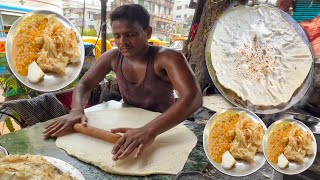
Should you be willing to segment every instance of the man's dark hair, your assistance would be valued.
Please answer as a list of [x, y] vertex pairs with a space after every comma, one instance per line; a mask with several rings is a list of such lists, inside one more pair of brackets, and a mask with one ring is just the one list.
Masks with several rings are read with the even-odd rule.
[[147, 10], [142, 6], [138, 4], [130, 4], [128, 5], [123, 5], [118, 7], [110, 14], [111, 24], [112, 26], [113, 21], [120, 20], [127, 20], [131, 22], [136, 22], [140, 24], [144, 30], [148, 28], [150, 23], [150, 16]]

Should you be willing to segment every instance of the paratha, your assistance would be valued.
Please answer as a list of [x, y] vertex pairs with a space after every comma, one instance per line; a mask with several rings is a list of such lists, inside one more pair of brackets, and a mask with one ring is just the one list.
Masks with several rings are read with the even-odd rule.
[[39, 155], [10, 155], [0, 159], [0, 179], [5, 180], [61, 180], [76, 180], [77, 178], [71, 176], [69, 172], [64, 173], [60, 173], [59, 170], [50, 163], [43, 157]]
[[213, 35], [211, 47], [211, 54], [212, 64], [218, 80], [220, 84], [234, 92], [245, 101], [248, 101], [254, 105], [261, 106], [275, 106], [289, 101], [296, 90], [301, 86], [308, 74], [312, 65], [313, 61], [311, 52], [308, 46], [302, 39], [291, 25], [282, 17], [279, 9], [270, 7], [265, 5], [253, 6], [255, 7], [243, 6], [239, 6], [232, 9], [222, 15], [217, 22]]

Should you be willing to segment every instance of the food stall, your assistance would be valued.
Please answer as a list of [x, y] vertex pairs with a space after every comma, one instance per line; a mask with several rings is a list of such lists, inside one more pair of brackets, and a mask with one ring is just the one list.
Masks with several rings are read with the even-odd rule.
[[[204, 92], [204, 106], [181, 124], [162, 134], [144, 156], [133, 161], [134, 157], [118, 162], [113, 162], [110, 155], [115, 136], [106, 138], [100, 134], [108, 134], [110, 129], [120, 126], [138, 127], [160, 114], [129, 106], [120, 102], [108, 101], [84, 110], [89, 119], [88, 126], [92, 131], [87, 131], [80, 125], [74, 127], [75, 133], [55, 139], [44, 139], [41, 134], [46, 126], [56, 120], [54, 118], [45, 122], [33, 122], [32, 126], [0, 137], [0, 144], [10, 154], [26, 155], [24, 154], [40, 155], [63, 173], [67, 172], [79, 179], [195, 179], [199, 180], [222, 179], [289, 179], [293, 178], [318, 179], [320, 175], [319, 153], [320, 147], [320, 122], [317, 115], [300, 111], [301, 102], [307, 101], [306, 97], [310, 97], [310, 88], [314, 86], [317, 69], [312, 46], [310, 39], [299, 24], [286, 12], [278, 8], [277, 4], [269, 5], [262, 4], [255, 6], [242, 4], [237, 2], [229, 4], [230, 1], [204, 1], [198, 0], [196, 13], [201, 15], [195, 19], [198, 29], [188, 43], [187, 57], [200, 82], [201, 87], [204, 91], [208, 80], [218, 93], [212, 94]], [[32, 88], [44, 88], [36, 84], [28, 84], [26, 77], [17, 76]], [[206, 71], [207, 77], [197, 70]], [[5, 157], [1, 162], [10, 164]], [[212, 15], [208, 26], [208, 13]], [[77, 69], [70, 73], [75, 75], [79, 67]], [[80, 40], [79, 47], [84, 47]], [[48, 83], [45, 78], [41, 83]], [[78, 53], [84, 53], [82, 48]], [[195, 57], [199, 63], [194, 62]], [[203, 81], [205, 76], [209, 79]]]

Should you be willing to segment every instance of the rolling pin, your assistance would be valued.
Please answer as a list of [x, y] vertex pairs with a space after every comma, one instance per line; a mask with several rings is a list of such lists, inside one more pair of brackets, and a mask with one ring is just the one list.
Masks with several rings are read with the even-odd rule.
[[73, 128], [75, 131], [89, 136], [103, 140], [111, 143], [115, 144], [117, 141], [121, 136], [121, 135], [100, 129], [88, 125], [86, 126], [81, 125], [83, 124], [78, 123], [74, 125]]

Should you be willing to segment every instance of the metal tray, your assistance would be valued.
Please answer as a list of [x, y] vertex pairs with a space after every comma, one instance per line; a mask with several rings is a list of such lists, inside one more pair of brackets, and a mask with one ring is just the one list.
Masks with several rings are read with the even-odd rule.
[[262, 125], [265, 132], [267, 131], [267, 127], [264, 123], [257, 115], [250, 111], [242, 108], [235, 107], [233, 108], [229, 108], [222, 111], [216, 113], [210, 118], [205, 127], [203, 134], [203, 145], [205, 152], [206, 155], [211, 164], [217, 169], [221, 172], [228, 175], [238, 177], [250, 175], [258, 170], [265, 164], [266, 160], [263, 154], [264, 153], [257, 153], [255, 157], [255, 163], [250, 163], [245, 161], [239, 160], [237, 160], [236, 166], [228, 170], [224, 169], [220, 163], [216, 163], [213, 159], [212, 161], [208, 148], [208, 139], [210, 132], [211, 128], [210, 130], [212, 124], [217, 116], [225, 112], [230, 110], [239, 111], [243, 111], [254, 121], [261, 124]]
[[[84, 45], [81, 36], [76, 28], [71, 22], [61, 15], [51, 11], [45, 10], [40, 10], [38, 11], [34, 11], [26, 14], [17, 19], [10, 29], [7, 37], [6, 44], [6, 56], [8, 64], [12, 72], [17, 79], [22, 83], [28, 87], [35, 90], [43, 92], [50, 92], [59, 90], [67, 86], [71, 83], [77, 78], [81, 71], [84, 61]], [[70, 64], [67, 66], [66, 75], [60, 76], [56, 74], [52, 73], [45, 73], [44, 79], [37, 83], [32, 83], [28, 81], [27, 76], [23, 76], [18, 73], [14, 67], [11, 56], [12, 52], [12, 46], [14, 35], [16, 30], [19, 26], [20, 22], [34, 14], [43, 14], [47, 15], [51, 14], [55, 14], [56, 18], [65, 26], [74, 30], [79, 40], [78, 47], [80, 54], [80, 62], [75, 64]]]
[[[263, 141], [263, 151], [268, 163], [277, 171], [284, 174], [292, 175], [301, 173], [309, 168], [313, 163], [316, 157], [317, 149], [317, 144], [315, 136], [313, 134], [309, 128], [303, 123], [299, 121], [291, 119], [280, 119], [282, 120], [278, 120], [268, 127], [268, 129], [264, 136]], [[278, 168], [277, 164], [272, 163], [268, 158], [267, 153], [267, 144], [268, 138], [270, 135], [270, 133], [275, 125], [280, 124], [278, 123], [287, 122], [295, 122], [305, 131], [309, 132], [312, 137], [313, 141], [312, 142], [314, 152], [313, 155], [305, 156], [304, 161], [305, 162], [301, 164], [294, 162], [290, 162], [288, 167], [284, 169], [282, 169]]]
[[[312, 82], [314, 71], [314, 61], [306, 78], [303, 83], [294, 93], [290, 100], [286, 103], [281, 104], [277, 106], [258, 106], [254, 105], [248, 101], [245, 101], [235, 93], [228, 89], [223, 87], [219, 82], [216, 76], [216, 73], [212, 65], [211, 56], [211, 45], [212, 41], [213, 33], [216, 27], [217, 23], [214, 23], [209, 33], [205, 52], [207, 69], [213, 82], [221, 94], [229, 101], [236, 106], [246, 108], [258, 114], [272, 114], [287, 110], [301, 100], [306, 93], [310, 86]], [[290, 24], [291, 24], [303, 40], [308, 46], [311, 52], [312, 52], [311, 46], [306, 34], [300, 25], [289, 15], [283, 11], [280, 10], [283, 18]], [[232, 4], [228, 9], [234, 8], [234, 4]], [[271, 6], [269, 7], [276, 8]], [[314, 60], [314, 55], [313, 58]]]

